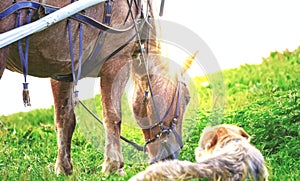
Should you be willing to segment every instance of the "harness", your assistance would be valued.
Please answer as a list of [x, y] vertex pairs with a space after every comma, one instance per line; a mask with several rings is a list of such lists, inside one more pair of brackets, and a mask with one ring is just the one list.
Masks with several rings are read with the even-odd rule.
[[[111, 12], [111, 0], [107, 0], [105, 3], [105, 11], [103, 23], [97, 21], [80, 13], [75, 14], [70, 17], [67, 21], [68, 33], [69, 38], [70, 54], [72, 65], [72, 74], [68, 75], [62, 75], [51, 77], [60, 81], [74, 82], [76, 84], [81, 77], [82, 43], [82, 38], [83, 34], [82, 23], [84, 23], [92, 26], [103, 31], [108, 31], [115, 34], [123, 33], [131, 30], [134, 26], [133, 24], [128, 27], [123, 29], [119, 29], [113, 28], [109, 26], [110, 22]], [[27, 9], [27, 23], [31, 23], [32, 14], [32, 10], [42, 10], [46, 16], [60, 9], [59, 8], [50, 6], [36, 2], [26, 1], [21, 2], [13, 2], [13, 4], [1, 12], [0, 13], [0, 20], [14, 13], [17, 13], [17, 22], [16, 27], [21, 27], [20, 18], [21, 10]], [[29, 94], [28, 85], [26, 78], [28, 74], [28, 59], [29, 39], [28, 35], [25, 39], [25, 53], [23, 53], [21, 40], [18, 41], [18, 46], [22, 67], [22, 71], [24, 76], [23, 91], [23, 102], [25, 107], [30, 105], [30, 98]], [[79, 22], [79, 33], [80, 31], [79, 40], [79, 58], [78, 60], [79, 64], [79, 68], [76, 74], [75, 65], [75, 61], [73, 49], [70, 18]], [[119, 48], [110, 55], [113, 55], [123, 49]], [[136, 37], [133, 37], [123, 48], [131, 41]], [[101, 62], [104, 62], [112, 56], [110, 56]], [[71, 0], [72, 4], [75, 0]], [[75, 97], [77, 94], [75, 90]]]
[[[179, 116], [180, 107], [181, 99], [181, 87], [183, 83], [182, 81], [178, 81], [178, 82], [175, 95], [168, 110], [165, 114], [163, 118], [159, 120], [159, 122], [148, 128], [144, 128], [143, 130], [148, 130], [153, 132], [156, 128], [157, 129], [160, 131], [157, 133], [151, 138], [145, 140], [144, 151], [148, 144], [155, 142], [156, 140], [160, 138], [164, 135], [168, 135], [171, 133], [173, 133], [175, 137], [177, 142], [180, 146], [181, 149], [183, 146], [182, 140], [179, 135], [175, 129], [176, 123], [177, 125], [177, 120]], [[166, 119], [171, 112], [174, 107], [176, 105], [174, 115], [172, 119], [171, 123], [168, 127], [163, 124]], [[155, 111], [158, 111], [156, 108]], [[145, 94], [145, 96], [149, 96], [147, 95]], [[177, 97], [177, 102], [176, 100]]]
[[[136, 0], [127, 0], [129, 8], [125, 23], [130, 15], [133, 20], [134, 20], [132, 25], [123, 29], [118, 29], [110, 27], [111, 15], [112, 11], [111, 0], [107, 0], [105, 3], [105, 11], [103, 23], [97, 21], [80, 13], [71, 16], [67, 21], [68, 32], [70, 51], [72, 66], [72, 75], [60, 75], [51, 78], [61, 81], [74, 82], [76, 87], [78, 81], [81, 77], [82, 55], [82, 44], [83, 32], [82, 23], [84, 23], [97, 28], [103, 31], [108, 31], [117, 34], [126, 32], [135, 28], [136, 34], [106, 57], [102, 60], [104, 62], [116, 54], [129, 44], [133, 40], [137, 37], [139, 45], [141, 49], [142, 60], [147, 66], [144, 53], [148, 53], [149, 44], [148, 43], [150, 31], [148, 27], [148, 36], [146, 39], [147, 48], [145, 49], [140, 34], [142, 28], [138, 29], [137, 25], [138, 23], [134, 17], [131, 8], [134, 3], [139, 12], [137, 13], [143, 18], [148, 20], [142, 22], [148, 24], [151, 28], [151, 18], [148, 7], [150, 7], [149, 0], [147, 0], [147, 17], [145, 14], [140, 4], [137, 3]], [[159, 129], [159, 132], [154, 135], [154, 137], [145, 140], [145, 146], [140, 146], [133, 142], [121, 136], [121, 139], [134, 146], [137, 150], [146, 152], [146, 146], [165, 135], [173, 133], [181, 149], [183, 145], [181, 138], [175, 129], [179, 115], [181, 99], [181, 84], [184, 82], [178, 81], [175, 95], [168, 110], [162, 118], [161, 120], [160, 118], [153, 94], [149, 73], [147, 70], [147, 78], [149, 89], [150, 90], [145, 90], [145, 97], [148, 97], [149, 91], [150, 91], [158, 121], [156, 124], [148, 128], [142, 129], [152, 131]], [[16, 27], [21, 26], [20, 21], [20, 14], [22, 9], [28, 9], [27, 14], [27, 23], [31, 23], [32, 14], [32, 10], [38, 10], [42, 9], [45, 15], [52, 13], [59, 9], [59, 8], [46, 5], [41, 3], [28, 1], [24, 1], [22, 2], [13, 2], [13, 4], [6, 9], [0, 12], [0, 20], [16, 12], [17, 12], [17, 22]], [[23, 51], [21, 40], [18, 41], [18, 46], [24, 78], [23, 89], [23, 98], [24, 106], [31, 106], [28, 88], [28, 84], [26, 78], [28, 74], [28, 61], [29, 39], [27, 36], [25, 39], [25, 54]], [[79, 54], [78, 63], [79, 65], [77, 70], [75, 70], [75, 59], [73, 49], [71, 25], [70, 18], [79, 22]], [[176, 106], [174, 115], [170, 125], [166, 126], [163, 124], [165, 120], [174, 108]], [[79, 103], [93, 116], [103, 125], [103, 122], [93, 113], [79, 100]], [[165, 0], [161, 0], [160, 12], [159, 15], [162, 16], [164, 7]], [[165, 142], [161, 142], [168, 151], [171, 155], [171, 151]], [[100, 52], [102, 44], [96, 47], [94, 52]], [[74, 90], [75, 97], [78, 97], [78, 91]], [[92, 57], [97, 55], [93, 54]], [[71, 0], [71, 3], [75, 1]], [[143, 27], [142, 23], [141, 27]]]

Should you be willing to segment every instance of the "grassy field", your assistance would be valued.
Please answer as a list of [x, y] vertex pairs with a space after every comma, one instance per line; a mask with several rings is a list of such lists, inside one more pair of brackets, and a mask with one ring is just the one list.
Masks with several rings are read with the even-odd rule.
[[[219, 122], [223, 123], [235, 124], [243, 127], [253, 137], [252, 142], [262, 152], [265, 157], [270, 175], [269, 180], [300, 180], [300, 72], [300, 48], [292, 52], [286, 51], [281, 53], [273, 52], [264, 61], [261, 65], [245, 65], [239, 68], [224, 71], [226, 90], [226, 105], [223, 116]], [[20, 113], [0, 117], [0, 180], [128, 180], [131, 176], [144, 169], [146, 165], [131, 161], [125, 163], [126, 176], [111, 175], [106, 177], [101, 174], [101, 164], [103, 159], [102, 144], [95, 144], [95, 138], [87, 137], [88, 133], [81, 130], [88, 126], [83, 120], [88, 116], [79, 116], [79, 125], [74, 134], [72, 145], [72, 154], [74, 170], [72, 177], [56, 176], [53, 171], [56, 158], [56, 136], [53, 124], [53, 109], [41, 109], [25, 113]], [[194, 149], [197, 145], [201, 130], [212, 121], [211, 113], [212, 97], [211, 91], [214, 86], [202, 84], [207, 81], [207, 77], [198, 77], [193, 80], [197, 88], [197, 94], [200, 98], [200, 104], [196, 116], [187, 116], [186, 125], [190, 126], [189, 131], [185, 132], [185, 144], [179, 159], [194, 161]], [[139, 132], [133, 135], [138, 128], [132, 128], [125, 124], [123, 135], [142, 143]], [[129, 110], [124, 110], [123, 115], [130, 115]], [[98, 124], [99, 130], [104, 129]]]

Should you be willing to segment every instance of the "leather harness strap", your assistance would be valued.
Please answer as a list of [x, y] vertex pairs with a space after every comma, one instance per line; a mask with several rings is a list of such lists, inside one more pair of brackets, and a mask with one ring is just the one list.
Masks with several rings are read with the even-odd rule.
[[24, 9], [31, 8], [29, 9], [34, 9], [36, 10], [40, 8], [41, 4], [36, 2], [26, 1], [22, 2], [16, 2], [10, 6], [6, 9], [1, 12], [0, 13], [0, 20], [3, 19], [13, 13], [19, 10]]
[[[27, 1], [23, 1], [25, 2], [17, 2], [13, 4], [6, 9], [1, 12], [0, 13], [0, 20], [1, 20], [19, 10], [26, 9], [32, 9], [37, 10], [41, 8], [43, 8], [45, 14], [47, 15], [56, 11], [60, 8], [54, 7], [35, 2]], [[70, 17], [72, 19], [88, 24], [97, 28], [103, 31], [108, 31], [108, 29], [110, 33], [123, 33], [130, 30], [135, 27], [132, 25], [124, 29], [119, 29], [113, 28], [107, 25], [107, 22], [111, 20], [110, 19], [109, 15], [105, 17], [104, 23], [99, 22], [91, 18], [79, 13], [76, 14]]]
[[[142, 129], [144, 130], [148, 130], [157, 132], [156, 130], [158, 130], [158, 132], [151, 138], [146, 139], [145, 142], [144, 149], [145, 151], [146, 146], [151, 143], [155, 141], [161, 137], [162, 135], [167, 134], [167, 135], [172, 132], [174, 135], [177, 142], [180, 146], [181, 149], [183, 147], [183, 143], [181, 138], [180, 137], [180, 136], [175, 129], [175, 125], [177, 124], [177, 120], [179, 116], [180, 111], [181, 97], [181, 91], [182, 93], [181, 86], [182, 82], [180, 81], [178, 81], [176, 92], [170, 106], [168, 110], [165, 114], [163, 118], [158, 122], [149, 128], [147, 129]], [[163, 123], [174, 107], [174, 105], [176, 105], [175, 110], [175, 112], [172, 120], [169, 126], [164, 126]], [[177, 97], [177, 102], [176, 100]]]

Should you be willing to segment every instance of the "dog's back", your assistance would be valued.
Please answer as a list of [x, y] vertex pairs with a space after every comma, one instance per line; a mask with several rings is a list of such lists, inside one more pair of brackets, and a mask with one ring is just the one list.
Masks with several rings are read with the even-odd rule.
[[265, 166], [264, 158], [259, 150], [250, 144], [250, 136], [241, 128], [231, 125], [221, 125], [204, 129], [200, 139], [199, 146], [195, 151], [197, 163], [193, 163], [188, 161], [171, 160], [157, 163], [150, 166], [144, 171], [131, 178], [130, 180], [188, 180], [194, 178], [208, 178], [208, 180], [242, 180], [249, 178], [252, 180], [267, 180], [268, 172]]
[[259, 151], [254, 147], [248, 143], [240, 141], [238, 142], [233, 141], [232, 143], [229, 143], [223, 151], [215, 156], [203, 160], [199, 162], [194, 163], [187, 161], [172, 160], [168, 161], [160, 162], [152, 165], [148, 167], [145, 171], [141, 172], [129, 180], [187, 180], [195, 178], [206, 178], [209, 180], [244, 180], [249, 177], [252, 180], [263, 180], [267, 175], [267, 171], [264, 165], [264, 161], [263, 157]]

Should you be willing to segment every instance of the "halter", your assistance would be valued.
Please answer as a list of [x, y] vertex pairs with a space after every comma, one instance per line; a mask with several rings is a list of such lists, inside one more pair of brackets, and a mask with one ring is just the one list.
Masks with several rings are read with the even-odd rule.
[[[182, 141], [179, 135], [175, 129], [176, 123], [177, 125], [177, 120], [179, 116], [180, 107], [181, 99], [181, 84], [183, 84], [183, 82], [179, 81], [178, 82], [175, 95], [168, 110], [165, 114], [163, 118], [158, 122], [149, 128], [143, 129], [144, 130], [148, 130], [153, 131], [158, 128], [160, 131], [151, 138], [145, 140], [146, 144], [145, 142], [144, 148], [149, 144], [155, 141], [160, 138], [164, 135], [168, 135], [168, 134], [172, 133], [176, 136], [175, 137], [181, 148], [183, 147]], [[163, 124], [166, 119], [171, 112], [175, 104], [176, 104], [175, 112], [171, 122], [170, 121], [170, 126], [166, 126]], [[176, 100], [177, 97], [177, 102]], [[157, 111], [159, 110], [154, 110]]]

